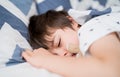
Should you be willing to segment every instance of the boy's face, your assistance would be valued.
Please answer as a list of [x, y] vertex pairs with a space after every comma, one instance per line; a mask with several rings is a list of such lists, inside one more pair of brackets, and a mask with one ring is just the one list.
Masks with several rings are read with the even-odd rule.
[[54, 29], [50, 30], [53, 31], [51, 35], [49, 36], [44, 37], [49, 41], [52, 41], [47, 44], [48, 45], [50, 49], [49, 49], [51, 53], [61, 56], [73, 56], [74, 54], [69, 52], [68, 50], [68, 46], [71, 44], [73, 44], [77, 46], [79, 45], [77, 33], [78, 32], [70, 28], [67, 28], [63, 29]]

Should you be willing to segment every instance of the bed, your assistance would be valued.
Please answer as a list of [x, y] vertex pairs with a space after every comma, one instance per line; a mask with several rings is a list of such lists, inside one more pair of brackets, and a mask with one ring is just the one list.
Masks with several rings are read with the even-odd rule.
[[[22, 53], [24, 49], [29, 48], [27, 49], [32, 49], [28, 41], [28, 32], [27, 28], [29, 23], [29, 19], [32, 15], [36, 15], [41, 14], [45, 12], [50, 9], [59, 10], [64, 10], [68, 11], [69, 15], [71, 15], [76, 21], [82, 25], [86, 25], [85, 23], [92, 19], [96, 17], [110, 13], [116, 13], [116, 12], [120, 13], [120, 1], [118, 0], [77, 0], [1, 0], [0, 3], [0, 43], [0, 77], [63, 77], [59, 75], [51, 72], [43, 68], [39, 69], [33, 67], [26, 62], [22, 59], [21, 54]], [[93, 21], [95, 20], [91, 21], [89, 22], [95, 22]], [[120, 24], [120, 21], [119, 22]]]

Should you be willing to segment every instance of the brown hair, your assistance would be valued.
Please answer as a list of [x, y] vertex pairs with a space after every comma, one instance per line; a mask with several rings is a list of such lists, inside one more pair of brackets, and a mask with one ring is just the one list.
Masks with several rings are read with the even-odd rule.
[[28, 27], [29, 35], [30, 39], [29, 40], [30, 43], [33, 48], [34, 49], [42, 47], [46, 49], [50, 48], [46, 45], [47, 41], [44, 37], [45, 35], [49, 35], [50, 33], [48, 30], [48, 28], [62, 28], [62, 29], [66, 27], [68, 27], [72, 28], [71, 22], [72, 23], [68, 18], [67, 19], [68, 13], [64, 11], [58, 11], [50, 10], [45, 13], [40, 15], [35, 15], [30, 18], [30, 22]]

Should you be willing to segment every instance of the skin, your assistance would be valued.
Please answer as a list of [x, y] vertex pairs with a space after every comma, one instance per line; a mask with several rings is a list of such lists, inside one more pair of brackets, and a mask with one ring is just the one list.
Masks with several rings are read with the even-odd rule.
[[[68, 44], [72, 44], [70, 43], [77, 45], [78, 47], [79, 44], [78, 43], [77, 32], [69, 28], [67, 28], [63, 30], [61, 29], [57, 29], [53, 35], [52, 37], [54, 38], [52, 39], [49, 38], [49, 40], [53, 40], [52, 45], [50, 45], [50, 47], [49, 51], [53, 53], [54, 54], [61, 56], [70, 56], [73, 54], [67, 51], [69, 50], [67, 48]], [[71, 36], [72, 34], [72, 38]]]
[[[73, 26], [75, 30], [69, 29], [71, 28], [65, 28], [64, 30], [60, 29], [56, 29], [52, 36], [50, 37], [48, 37], [52, 39], [49, 40], [53, 40], [52, 44], [48, 45], [51, 47], [50, 50], [48, 50], [41, 48], [33, 50], [33, 52], [29, 50], [26, 50], [26, 52], [23, 52], [22, 55], [25, 59], [28, 62], [35, 67], [40, 68], [44, 68], [50, 71], [61, 75], [64, 77], [120, 77], [120, 60], [119, 62], [120, 56], [120, 42], [117, 36], [116, 37], [116, 33], [112, 33], [108, 35], [104, 36], [104, 37], [99, 39], [92, 44], [89, 49], [90, 55], [86, 57], [85, 56], [78, 58], [72, 56], [72, 53], [68, 52], [66, 48], [66, 45], [70, 43], [75, 43], [73, 44], [79, 45], [78, 43], [77, 34], [78, 26], [77, 28], [77, 23], [73, 21]], [[61, 39], [61, 41], [60, 45], [58, 45], [59, 39]], [[74, 40], [74, 41], [71, 40], [75, 39]], [[69, 39], [70, 38], [72, 39]]]

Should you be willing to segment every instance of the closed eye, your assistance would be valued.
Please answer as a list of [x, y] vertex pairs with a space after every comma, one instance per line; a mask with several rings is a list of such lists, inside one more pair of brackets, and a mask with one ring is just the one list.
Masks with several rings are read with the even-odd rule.
[[61, 39], [60, 38], [57, 46], [60, 47], [61, 43]]

